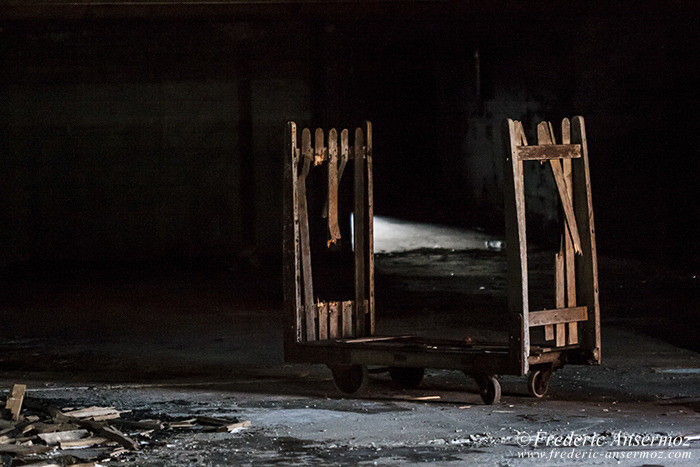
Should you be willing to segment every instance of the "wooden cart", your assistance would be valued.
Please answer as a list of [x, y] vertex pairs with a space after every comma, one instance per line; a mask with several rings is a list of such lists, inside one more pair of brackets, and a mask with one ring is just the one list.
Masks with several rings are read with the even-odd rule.
[[[285, 357], [286, 361], [326, 364], [331, 369], [336, 386], [342, 393], [357, 395], [363, 390], [368, 380], [368, 365], [388, 370], [393, 380], [405, 387], [415, 387], [421, 382], [425, 368], [456, 369], [476, 379], [483, 401], [488, 404], [499, 402], [501, 392], [497, 374], [528, 375], [531, 394], [541, 398], [546, 392], [552, 372], [566, 363], [599, 364], [601, 353], [596, 251], [585, 126], [583, 117], [575, 117], [572, 124], [567, 118], [562, 121], [562, 142], [556, 145], [552, 125], [545, 121], [538, 125], [538, 145], [528, 146], [521, 122], [509, 120], [505, 121], [505, 153], [504, 178], [508, 281], [509, 340], [501, 344], [471, 345], [465, 341], [428, 339], [412, 336], [375, 336], [373, 232], [372, 129], [370, 122], [355, 130], [351, 146], [348, 130], [330, 130], [327, 136], [318, 128], [314, 133], [304, 128], [299, 142], [296, 124], [290, 121], [287, 127], [284, 169], [284, 249]], [[525, 224], [524, 163], [549, 163], [554, 176], [564, 214], [560, 251], [555, 256], [556, 302], [552, 309], [530, 311], [528, 303], [527, 245]], [[531, 345], [531, 328], [544, 327], [544, 345]], [[348, 219], [353, 211], [352, 229], [343, 220]]]

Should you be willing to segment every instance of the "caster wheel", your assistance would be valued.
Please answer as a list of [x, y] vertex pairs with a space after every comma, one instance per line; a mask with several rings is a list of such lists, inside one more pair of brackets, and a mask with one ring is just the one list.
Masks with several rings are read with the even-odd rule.
[[364, 390], [369, 379], [367, 369], [365, 365], [350, 365], [346, 366], [338, 366], [330, 367], [332, 374], [334, 384], [339, 391], [347, 395], [351, 395], [355, 396], [361, 394]]
[[478, 375], [473, 377], [474, 378], [479, 388], [481, 398], [484, 403], [488, 405], [496, 404], [500, 402], [501, 394], [501, 388], [496, 376]]
[[421, 384], [424, 376], [424, 368], [394, 367], [389, 368], [389, 373], [392, 380], [394, 382], [403, 388], [411, 389], [416, 388]]
[[531, 394], [537, 398], [542, 398], [547, 393], [549, 385], [549, 380], [552, 373], [552, 370], [548, 368], [533, 368], [529, 374], [528, 379], [528, 388]]

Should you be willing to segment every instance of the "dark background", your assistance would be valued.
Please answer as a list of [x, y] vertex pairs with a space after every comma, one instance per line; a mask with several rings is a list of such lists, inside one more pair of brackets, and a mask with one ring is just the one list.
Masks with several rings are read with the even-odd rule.
[[[497, 2], [271, 2], [267, 4], [171, 4], [164, 2], [37, 6], [34, 2], [2, 2], [0, 10], [0, 268], [4, 278], [39, 269], [65, 272], [88, 265], [98, 268], [164, 262], [202, 263], [222, 261], [238, 269], [243, 263], [280, 272], [282, 154], [285, 123], [292, 119], [301, 126], [356, 127], [366, 118], [374, 122], [375, 214], [472, 227], [502, 234], [502, 119], [522, 119], [532, 143], [538, 121], [583, 115], [587, 125], [598, 247], [603, 255], [629, 255], [695, 272], [698, 266], [698, 142], [697, 117], [698, 9], [693, 2], [661, 2], [643, 7], [627, 3]], [[549, 173], [535, 166], [527, 175], [530, 237], [547, 244], [550, 227], [557, 223], [555, 190]]]

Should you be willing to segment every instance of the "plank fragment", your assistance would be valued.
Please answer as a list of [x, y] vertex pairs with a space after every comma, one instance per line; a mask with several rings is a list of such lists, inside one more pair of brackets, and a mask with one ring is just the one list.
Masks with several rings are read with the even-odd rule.
[[5, 409], [10, 410], [12, 421], [18, 421], [19, 419], [23, 401], [26, 390], [26, 385], [22, 384], [14, 384], [11, 389], [5, 405]]
[[49, 433], [38, 434], [38, 437], [48, 445], [56, 445], [64, 441], [75, 441], [89, 436], [89, 432], [83, 428], [78, 430], [62, 431], [57, 432]]
[[[576, 256], [570, 235], [565, 235], [565, 257], [566, 273], [567, 307], [576, 307], [576, 290], [575, 267]], [[573, 185], [572, 162], [569, 158], [562, 161], [563, 176], [572, 206], [574, 202], [573, 197]], [[567, 324], [567, 341], [568, 345], [573, 345], [578, 344], [578, 322], [571, 322]], [[562, 121], [562, 144], [570, 144], [570, 122], [566, 117]]]
[[342, 338], [354, 337], [353, 320], [353, 301], [343, 301], [341, 313], [342, 313]]
[[374, 252], [374, 229], [373, 220], [374, 214], [373, 193], [373, 162], [372, 139], [372, 125], [370, 121], [365, 122], [366, 174], [367, 195], [366, 204], [367, 213], [366, 222], [367, 266], [367, 276], [368, 304], [366, 310], [368, 317], [368, 327], [367, 331], [369, 335], [375, 334], [375, 294], [374, 281], [375, 277]]

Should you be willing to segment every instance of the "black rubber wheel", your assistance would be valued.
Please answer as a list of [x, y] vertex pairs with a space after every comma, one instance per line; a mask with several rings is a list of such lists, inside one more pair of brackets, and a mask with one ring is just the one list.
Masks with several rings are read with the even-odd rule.
[[474, 378], [479, 388], [481, 398], [484, 403], [488, 405], [496, 404], [500, 402], [501, 394], [501, 388], [497, 378], [495, 375], [491, 376], [487, 375], [476, 375]]
[[547, 393], [549, 386], [549, 380], [552, 372], [551, 369], [545, 368], [533, 368], [530, 372], [528, 378], [528, 388], [531, 394], [537, 398], [542, 398]]
[[389, 372], [391, 379], [397, 384], [403, 388], [410, 388], [408, 389], [416, 388], [420, 385], [424, 377], [424, 368], [406, 367], [390, 367]]
[[347, 366], [338, 366], [330, 367], [335, 385], [338, 390], [347, 395], [358, 395], [363, 392], [369, 379], [367, 369], [365, 365], [349, 365]]

